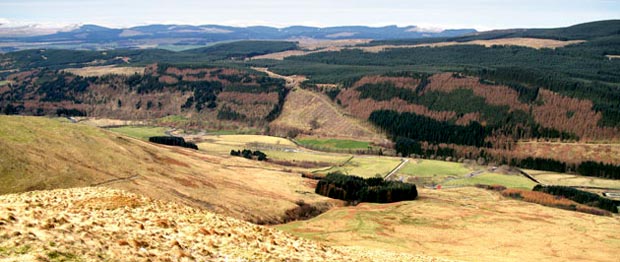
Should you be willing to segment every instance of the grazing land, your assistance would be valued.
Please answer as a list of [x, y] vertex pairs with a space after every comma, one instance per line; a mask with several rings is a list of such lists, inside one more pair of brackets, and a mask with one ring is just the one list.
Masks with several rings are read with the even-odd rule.
[[316, 173], [327, 173], [339, 171], [345, 174], [354, 175], [366, 178], [378, 176], [384, 177], [401, 163], [401, 159], [392, 157], [363, 156], [355, 156], [344, 164], [345, 165], [335, 166], [326, 170], [315, 170]]
[[[196, 140], [200, 150], [206, 153], [221, 156], [228, 156], [231, 150], [240, 150], [244, 149], [259, 150], [267, 154], [267, 158], [272, 160], [290, 162], [293, 164], [301, 162], [314, 163], [323, 165], [328, 164], [320, 168], [328, 168], [332, 165], [340, 165], [344, 163], [352, 157], [351, 155], [343, 154], [328, 153], [312, 151], [299, 147], [289, 140], [282, 138], [258, 135], [204, 135], [202, 136], [188, 136], [192, 139]], [[313, 169], [301, 168], [297, 171], [302, 171], [307, 172], [315, 170]]]
[[478, 184], [487, 185], [501, 185], [510, 188], [522, 188], [531, 189], [537, 184], [516, 172], [492, 172], [488, 170], [497, 170], [497, 168], [491, 169], [485, 166], [481, 166], [474, 163], [459, 163], [444, 161], [421, 159], [412, 159], [401, 169], [397, 173], [403, 180], [420, 185], [428, 185], [432, 186], [439, 185], [453, 187], [461, 187], [474, 186]]
[[108, 128], [110, 131], [119, 133], [124, 135], [142, 140], [147, 141], [149, 137], [160, 136], [164, 136], [167, 129], [163, 127], [141, 126], [124, 126], [122, 127]]
[[620, 190], [620, 180], [616, 180], [593, 177], [582, 176], [573, 174], [558, 173], [546, 171], [532, 170], [523, 170], [539, 181], [543, 184], [554, 185], [568, 186], [577, 187], [593, 187], [606, 188]]
[[73, 74], [85, 77], [101, 76], [114, 74], [115, 75], [123, 75], [130, 76], [136, 74], [143, 74], [146, 68], [142, 67], [117, 67], [112, 65], [110, 66], [100, 66], [77, 68], [68, 68], [64, 70]]
[[344, 149], [367, 149], [371, 147], [369, 142], [359, 141], [355, 140], [339, 139], [327, 139], [304, 138], [296, 140], [300, 145], [317, 149], [337, 149], [335, 150]]
[[474, 165], [467, 166], [462, 163], [458, 163], [436, 160], [416, 159], [408, 162], [403, 168], [398, 171], [398, 174], [423, 178], [432, 178], [433, 182], [439, 183], [449, 177], [462, 177], [477, 170]]
[[78, 117], [72, 117], [80, 123], [96, 127], [100, 127], [105, 128], [110, 127], [133, 126], [144, 126], [147, 124], [146, 121], [134, 120], [125, 120], [105, 118]]
[[418, 200], [386, 204], [375, 204], [365, 203], [355, 206], [335, 208], [319, 216], [307, 221], [297, 221], [276, 227], [304, 238], [317, 240], [333, 245], [354, 246], [370, 248], [381, 248], [401, 252], [407, 252], [470, 261], [575, 261], [579, 260], [596, 261], [616, 261], [617, 251], [620, 246], [620, 238], [615, 234], [620, 228], [620, 220], [619, 216], [607, 217], [562, 210], [502, 197], [499, 193], [470, 187], [466, 188], [434, 190], [420, 189]]
[[463, 178], [450, 180], [445, 183], [445, 185], [450, 186], [473, 186], [478, 184], [489, 185], [500, 185], [504, 186], [508, 188], [521, 188], [531, 190], [536, 184], [536, 183], [525, 177], [519, 174], [511, 175], [507, 174], [493, 173], [484, 173], [482, 174], [476, 175], [470, 178]]

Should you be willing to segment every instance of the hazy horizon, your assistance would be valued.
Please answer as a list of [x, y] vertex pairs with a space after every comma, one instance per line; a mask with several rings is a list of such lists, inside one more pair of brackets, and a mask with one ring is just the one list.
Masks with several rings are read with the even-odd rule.
[[620, 1], [605, 0], [587, 1], [570, 0], [566, 1], [543, 0], [509, 1], [492, 1], [486, 0], [466, 1], [453, 1], [443, 0], [430, 2], [426, 1], [387, 0], [378, 4], [373, 1], [330, 1], [324, 0], [297, 2], [277, 0], [268, 0], [259, 2], [246, 0], [235, 0], [220, 2], [189, 0], [172, 2], [168, 1], [136, 1], [66, 0], [54, 1], [32, 0], [8, 0], [0, 3], [0, 23], [5, 27], [11, 27], [37, 24], [44, 27], [59, 28], [73, 25], [94, 24], [108, 27], [121, 28], [152, 24], [169, 24], [202, 25], [213, 24], [233, 26], [274, 26], [279, 28], [296, 25], [325, 27], [350, 25], [379, 26], [395, 25], [400, 26], [417, 26], [429, 29], [447, 29], [470, 28], [485, 30], [513, 28], [538, 28], [561, 27], [587, 22], [620, 18]]

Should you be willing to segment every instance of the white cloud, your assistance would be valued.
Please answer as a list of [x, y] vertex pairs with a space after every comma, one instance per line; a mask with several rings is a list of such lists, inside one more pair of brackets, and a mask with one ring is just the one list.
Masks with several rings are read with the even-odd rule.
[[0, 26], [2, 26], [10, 23], [11, 22], [7, 19], [5, 18], [1, 18], [0, 16]]

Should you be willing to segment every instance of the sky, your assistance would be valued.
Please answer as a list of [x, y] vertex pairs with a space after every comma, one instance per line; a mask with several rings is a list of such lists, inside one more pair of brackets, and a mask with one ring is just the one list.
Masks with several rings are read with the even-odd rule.
[[261, 25], [281, 27], [293, 25], [321, 26], [356, 25], [378, 26], [393, 25], [404, 26], [415, 25], [427, 28], [474, 28], [480, 30], [515, 28], [538, 28], [561, 27], [591, 21], [611, 19], [620, 19], [620, 0], [526, 0], [514, 1], [500, 0], [496, 1], [486, 0], [455, 1], [445, 0], [383, 0], [379, 1], [361, 0], [319, 0], [303, 1], [281, 0], [222, 0], [216, 1], [182, 0], [0, 0], [0, 24], [6, 27], [33, 24], [38, 24], [48, 27], [59, 27], [80, 24], [95, 24], [110, 27], [127, 27], [149, 24], [188, 24], [195, 25], [214, 24], [238, 26]]

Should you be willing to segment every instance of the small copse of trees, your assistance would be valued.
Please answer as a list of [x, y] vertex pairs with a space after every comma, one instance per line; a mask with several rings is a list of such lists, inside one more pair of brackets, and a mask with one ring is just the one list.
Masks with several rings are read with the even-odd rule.
[[255, 159], [259, 161], [263, 161], [267, 160], [267, 155], [264, 153], [258, 150], [254, 151], [246, 149], [242, 149], [244, 150], [231, 150], [230, 155], [233, 156], [240, 156], [249, 159]]
[[154, 137], [149, 137], [149, 142], [174, 146], [177, 146], [189, 148], [193, 149], [198, 150], [198, 146], [195, 144], [190, 142], [186, 142], [183, 138], [179, 137], [167, 136], [156, 136]]
[[415, 185], [404, 183], [397, 181], [386, 181], [382, 178], [378, 177], [370, 178], [363, 178], [355, 176], [350, 176], [336, 172], [329, 174], [318, 182], [315, 191], [318, 194], [332, 198], [339, 199], [351, 202], [363, 202], [386, 203], [409, 200], [413, 200], [417, 198], [418, 193]]

